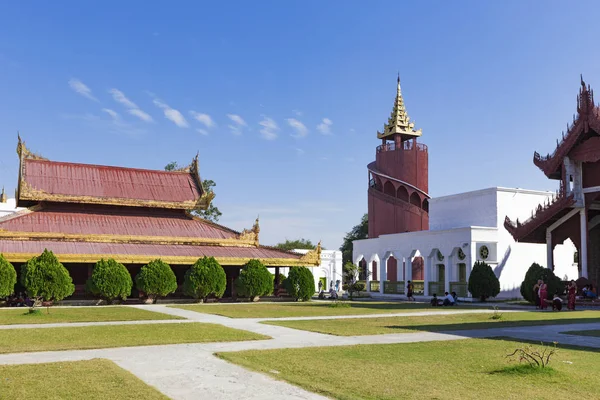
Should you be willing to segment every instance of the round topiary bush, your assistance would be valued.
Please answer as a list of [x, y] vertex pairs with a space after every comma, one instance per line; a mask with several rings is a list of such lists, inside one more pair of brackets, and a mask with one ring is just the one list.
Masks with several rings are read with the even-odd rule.
[[315, 292], [314, 277], [311, 271], [306, 267], [293, 267], [290, 269], [288, 277], [285, 281], [285, 287], [288, 294], [297, 300], [307, 301], [313, 296]]
[[186, 272], [183, 286], [184, 294], [200, 300], [206, 301], [211, 295], [217, 298], [221, 298], [225, 291], [227, 282], [226, 275], [224, 270], [214, 257], [204, 257], [197, 260], [195, 264]]
[[112, 259], [106, 260], [102, 259], [94, 265], [92, 274], [87, 283], [88, 290], [94, 295], [106, 300], [110, 304], [114, 300], [119, 298], [123, 300], [130, 296], [133, 283], [129, 272], [125, 266]]
[[75, 288], [68, 271], [58, 260], [52, 252], [45, 249], [43, 253], [39, 256], [31, 258], [27, 263], [22, 265], [21, 270], [21, 283], [30, 298], [35, 300], [34, 305], [38, 305], [43, 301], [59, 301], [73, 294]]
[[541, 279], [548, 285], [548, 299], [551, 299], [555, 293], [563, 294], [564, 290], [564, 285], [560, 279], [561, 278], [556, 277], [551, 269], [545, 268], [534, 262], [529, 268], [521, 285], [520, 292], [524, 299], [531, 303], [535, 303], [533, 288], [537, 281]]
[[274, 290], [273, 283], [274, 285], [273, 277], [266, 268], [259, 260], [253, 259], [248, 262], [242, 269], [239, 276], [235, 281], [235, 285], [237, 293], [240, 297], [246, 297], [251, 299], [254, 301], [258, 300], [258, 297], [270, 294]]
[[11, 295], [14, 291], [14, 287], [17, 281], [17, 277], [16, 272], [12, 264], [6, 260], [2, 254], [0, 254], [0, 298], [6, 297]]
[[135, 279], [137, 289], [141, 292], [143, 292], [152, 303], [155, 303], [158, 298], [167, 296], [168, 294], [173, 293], [177, 290], [177, 284], [176, 277], [170, 266], [160, 259], [156, 259], [141, 268]]
[[474, 298], [480, 298], [483, 302], [488, 298], [497, 296], [500, 291], [500, 284], [498, 279], [489, 265], [482, 261], [477, 261], [474, 266], [469, 277], [468, 285], [468, 289]]

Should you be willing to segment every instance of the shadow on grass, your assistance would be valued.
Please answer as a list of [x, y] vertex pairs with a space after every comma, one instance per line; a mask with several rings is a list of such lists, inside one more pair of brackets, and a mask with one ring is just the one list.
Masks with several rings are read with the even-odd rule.
[[554, 376], [560, 373], [551, 367], [546, 367], [544, 368], [540, 367], [532, 366], [528, 364], [519, 364], [505, 367], [500, 369], [494, 370], [489, 372], [490, 375], [496, 375], [519, 376], [529, 376], [533, 375], [538, 376]]
[[585, 323], [596, 323], [600, 322], [600, 318], [572, 318], [570, 319], [556, 319], [536, 320], [514, 321], [491, 320], [483, 322], [475, 322], [451, 324], [414, 325], [395, 325], [385, 326], [389, 329], [396, 329], [422, 331], [435, 332], [447, 332], [471, 330], [479, 330], [495, 328], [507, 328], [533, 326], [556, 325], [565, 325]]
[[433, 307], [428, 303], [410, 303], [406, 302], [402, 303], [397, 303], [375, 304], [367, 302], [355, 301], [347, 301], [346, 304], [349, 304], [351, 308], [358, 309], [383, 310], [414, 310], [416, 309], [426, 311], [430, 311], [473, 310], [485, 309], [492, 310], [494, 305], [466, 306], [438, 307]]
[[[510, 342], [516, 342], [525, 344], [534, 345], [554, 346], [555, 344], [552, 342], [542, 341], [544, 340], [537, 341], [525, 339], [521, 339], [513, 337], [503, 336], [499, 336], [495, 337], [486, 337], [485, 340], [492, 340]], [[589, 352], [600, 353], [600, 348], [591, 347], [587, 346], [580, 346], [568, 344], [562, 344], [558, 341], [555, 346], [559, 352], [561, 349], [570, 350], [585, 351]]]

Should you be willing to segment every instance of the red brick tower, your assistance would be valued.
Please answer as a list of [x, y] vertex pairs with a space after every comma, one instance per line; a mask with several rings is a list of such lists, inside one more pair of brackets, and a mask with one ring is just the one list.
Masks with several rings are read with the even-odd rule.
[[428, 159], [428, 153], [427, 146], [421, 143], [417, 143], [417, 138], [422, 135], [421, 129], [415, 130], [414, 125], [407, 113], [402, 96], [399, 77], [398, 76], [397, 93], [392, 113], [383, 131], [377, 133], [377, 138], [382, 140], [382, 144], [376, 148], [376, 160], [368, 165], [369, 177], [368, 202], [368, 216], [369, 238], [375, 238], [383, 234], [389, 234], [425, 230], [429, 230]]

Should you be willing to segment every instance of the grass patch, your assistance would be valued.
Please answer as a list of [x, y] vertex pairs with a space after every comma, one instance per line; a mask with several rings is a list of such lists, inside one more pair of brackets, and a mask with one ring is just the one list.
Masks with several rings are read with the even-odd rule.
[[551, 367], [539, 368], [541, 367], [536, 367], [526, 364], [518, 364], [504, 367], [494, 371], [491, 371], [490, 374], [496, 374], [512, 376], [542, 375], [547, 376], [553, 376], [560, 372]]
[[580, 330], [578, 331], [574, 331], [560, 332], [563, 334], [575, 335], [580, 336], [599, 337], [600, 337], [600, 330]]
[[49, 314], [45, 308], [38, 309], [31, 315], [26, 307], [0, 310], [0, 325], [29, 324], [63, 323], [82, 322], [128, 321], [137, 320], [151, 320], [184, 319], [182, 318], [161, 313], [136, 308], [120, 306], [100, 306], [96, 307], [66, 308], [49, 308]]
[[293, 317], [351, 315], [379, 314], [407, 312], [436, 311], [450, 311], [458, 309], [466, 310], [480, 308], [488, 309], [491, 307], [462, 306], [433, 308], [427, 303], [420, 303], [370, 302], [351, 301], [342, 303], [350, 306], [336, 307], [330, 306], [335, 303], [320, 302], [298, 303], [243, 304], [219, 305], [207, 304], [168, 306], [203, 313], [214, 314], [234, 318], [270, 318]]
[[84, 361], [48, 363], [33, 365], [14, 365], [0, 366], [0, 399], [75, 399], [102, 400], [106, 399], [143, 400], [167, 400], [168, 398], [152, 387], [147, 385], [132, 374], [108, 360], [100, 359], [95, 359]]
[[418, 331], [429, 331], [434, 332], [460, 330], [526, 326], [539, 325], [551, 325], [600, 322], [600, 311], [582, 311], [565, 313], [537, 312], [503, 313], [501, 319], [490, 319], [492, 314], [463, 314], [433, 315], [413, 317], [387, 317], [354, 319], [322, 320], [276, 321], [266, 321], [262, 323], [328, 334], [343, 336], [368, 335], [398, 333], [406, 333]]
[[0, 353], [8, 353], [67, 350], [156, 345], [188, 343], [219, 342], [266, 339], [270, 337], [246, 331], [229, 328], [218, 324], [198, 323], [168, 323], [164, 324], [150, 324], [76, 327], [28, 329], [14, 329], [0, 330]]
[[599, 354], [582, 350], [560, 349], [551, 365], [554, 372], [533, 372], [514, 364], [509, 364], [505, 356], [523, 343], [501, 340], [470, 339], [458, 341], [379, 345], [367, 345], [235, 352], [217, 354], [222, 358], [250, 369], [262, 372], [276, 379], [282, 379], [311, 391], [338, 399], [445, 399], [449, 397], [460, 399], [519, 399], [596, 398], [600, 377], [597, 371]]

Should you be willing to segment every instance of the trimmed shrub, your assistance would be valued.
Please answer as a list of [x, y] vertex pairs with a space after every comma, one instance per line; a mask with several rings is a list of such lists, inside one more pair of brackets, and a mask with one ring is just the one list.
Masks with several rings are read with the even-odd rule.
[[0, 298], [6, 297], [11, 295], [14, 291], [14, 287], [17, 281], [17, 277], [16, 272], [12, 264], [6, 260], [2, 254], [0, 254]]
[[133, 284], [130, 274], [126, 267], [113, 259], [106, 260], [102, 259], [95, 264], [92, 275], [88, 280], [86, 284], [88, 290], [94, 295], [106, 300], [110, 304], [113, 300], [118, 299], [124, 300], [131, 295], [131, 291]]
[[224, 270], [214, 257], [204, 257], [197, 260], [195, 264], [186, 272], [183, 286], [184, 294], [192, 297], [196, 299], [200, 299], [206, 301], [211, 295], [217, 298], [221, 298], [225, 291], [227, 282], [226, 275]]
[[176, 277], [170, 266], [160, 259], [156, 259], [141, 268], [135, 279], [137, 289], [142, 292], [154, 303], [156, 302], [157, 298], [164, 297], [171, 293], [174, 293], [177, 289], [177, 284]]
[[258, 259], [252, 259], [241, 269], [239, 277], [235, 280], [235, 285], [237, 293], [240, 297], [246, 297], [255, 300], [259, 297], [272, 293], [274, 284], [273, 277], [264, 265]]
[[520, 292], [524, 299], [531, 303], [535, 303], [533, 288], [539, 279], [541, 279], [548, 285], [548, 299], [551, 299], [556, 292], [562, 294], [564, 290], [564, 286], [560, 278], [556, 277], [551, 269], [545, 268], [534, 262], [529, 268], [521, 285]]
[[[286, 277], [285, 275], [280, 273], [278, 281], [276, 282], [278, 286], [281, 285], [285, 284]], [[274, 281], [275, 281], [275, 274], [271, 274]]]
[[31, 258], [27, 263], [22, 265], [21, 270], [21, 283], [30, 298], [35, 299], [35, 306], [43, 301], [59, 301], [73, 294], [75, 288], [68, 271], [58, 260], [52, 252], [45, 249], [43, 253], [39, 256]]
[[488, 298], [497, 296], [500, 291], [500, 284], [491, 267], [486, 263], [482, 261], [477, 261], [474, 265], [473, 269], [471, 272], [468, 283], [468, 289], [474, 298], [480, 298], [483, 302]]
[[306, 267], [300, 266], [302, 267], [293, 267], [290, 269], [288, 278], [284, 282], [285, 287], [288, 294], [297, 300], [307, 301], [311, 299], [315, 292], [314, 277], [311, 271]]

